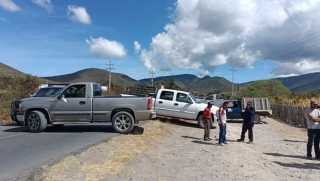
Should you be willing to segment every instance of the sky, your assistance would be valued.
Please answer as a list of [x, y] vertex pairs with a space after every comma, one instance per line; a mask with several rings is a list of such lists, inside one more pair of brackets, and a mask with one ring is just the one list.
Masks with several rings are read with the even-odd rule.
[[240, 83], [257, 80], [291, 76], [320, 71], [320, 0], [200, 0], [62, 0], [0, 0], [0, 62], [10, 66], [22, 72], [40, 77], [68, 74], [87, 68], [94, 68], [107, 69], [110, 60], [112, 64], [113, 72], [125, 74], [137, 80], [148, 78], [168, 75], [191, 74], [201, 77], [206, 75], [223, 77], [236, 83]]

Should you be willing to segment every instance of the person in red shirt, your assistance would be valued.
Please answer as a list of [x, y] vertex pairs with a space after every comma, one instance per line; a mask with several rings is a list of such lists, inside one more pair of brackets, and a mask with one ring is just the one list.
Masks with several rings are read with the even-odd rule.
[[213, 139], [210, 138], [210, 131], [212, 120], [211, 108], [213, 104], [212, 102], [208, 102], [208, 103], [207, 107], [204, 110], [202, 117], [202, 119], [204, 123], [204, 139], [205, 141], [209, 141]]

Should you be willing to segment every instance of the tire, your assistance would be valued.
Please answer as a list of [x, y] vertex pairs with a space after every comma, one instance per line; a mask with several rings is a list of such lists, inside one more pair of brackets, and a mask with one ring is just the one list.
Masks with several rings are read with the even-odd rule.
[[259, 115], [255, 115], [254, 118], [254, 123], [256, 124], [260, 124], [261, 119]]
[[[197, 120], [198, 126], [200, 128], [204, 129], [204, 124], [202, 119], [202, 115], [200, 116], [199, 116]], [[213, 128], [213, 124], [214, 120], [213, 119], [215, 118], [213, 118], [211, 124], [212, 125], [211, 128]]]
[[133, 130], [135, 122], [134, 119], [130, 113], [122, 111], [115, 114], [112, 118], [112, 126], [115, 131], [119, 133], [123, 133], [125, 134], [129, 133]]
[[30, 132], [32, 132], [36, 133], [41, 132], [45, 130], [47, 126], [47, 120], [45, 116], [42, 112], [38, 111], [33, 111], [29, 113], [27, 117], [26, 124]]

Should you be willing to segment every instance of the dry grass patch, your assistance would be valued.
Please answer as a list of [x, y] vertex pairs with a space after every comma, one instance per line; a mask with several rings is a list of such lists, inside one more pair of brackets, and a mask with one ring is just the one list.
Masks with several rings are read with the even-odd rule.
[[11, 120], [10, 111], [9, 109], [4, 109], [0, 110], [0, 125], [4, 125], [13, 124], [16, 123]]
[[103, 180], [109, 176], [115, 175], [119, 173], [131, 162], [138, 156], [147, 152], [152, 152], [152, 147], [155, 142], [160, 139], [165, 139], [170, 134], [172, 125], [157, 121], [153, 121], [142, 126], [145, 132], [141, 135], [121, 135], [110, 139], [109, 141], [90, 148], [79, 154], [66, 157], [56, 164], [48, 167], [44, 166], [42, 172], [31, 179], [32, 180], [46, 180], [51, 181], [60, 180]]

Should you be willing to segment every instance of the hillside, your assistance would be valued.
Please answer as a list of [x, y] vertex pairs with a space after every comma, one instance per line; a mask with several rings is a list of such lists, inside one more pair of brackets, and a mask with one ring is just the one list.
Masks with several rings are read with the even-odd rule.
[[296, 76], [281, 78], [276, 78], [279, 80], [287, 87], [293, 92], [308, 92], [320, 89], [320, 73], [309, 73], [311, 74], [307, 74]]
[[[184, 89], [186, 89], [192, 85], [194, 83], [200, 80], [201, 79], [196, 76], [191, 74], [180, 74], [182, 75], [165, 76], [157, 77], [153, 79], [154, 82], [158, 82], [163, 81], [168, 82], [172, 80], [173, 79], [178, 86]], [[145, 78], [147, 79], [142, 79], [138, 81], [144, 83], [151, 85], [151, 78]]]
[[[66, 83], [81, 82], [86, 81], [99, 83], [103, 85], [107, 85], [109, 80], [109, 72], [103, 69], [92, 68], [88, 68], [88, 69], [81, 70], [74, 73], [73, 73], [62, 75], [47, 77], [41, 77], [48, 80], [62, 82]], [[146, 86], [146, 84], [137, 81], [126, 75], [112, 72], [111, 75], [111, 81], [112, 85], [123, 86], [134, 86], [139, 85]]]
[[[20, 77], [28, 75], [11, 67], [0, 62], [0, 76], [9, 76]], [[38, 77], [35, 78], [41, 83], [46, 83], [49, 81], [47, 80], [43, 79]], [[54, 81], [50, 81], [48, 82], [51, 83], [55, 83]]]
[[[154, 82], [163, 81], [167, 82], [173, 79], [177, 85], [185, 90], [200, 91], [204, 92], [217, 91], [225, 91], [230, 92], [232, 89], [232, 83], [229, 81], [221, 77], [211, 77], [207, 76], [200, 78], [194, 75], [190, 74], [180, 74], [182, 75], [164, 76], [154, 78]], [[42, 83], [46, 83], [49, 79], [49, 83], [55, 83], [60, 82], [69, 83], [83, 81], [92, 81], [107, 85], [109, 77], [109, 72], [103, 69], [91, 68], [81, 70], [73, 73], [48, 77], [36, 78]], [[320, 72], [316, 73], [312, 73], [296, 76], [281, 78], [276, 78], [279, 80], [287, 87], [293, 92], [308, 92], [320, 89]], [[138, 81], [124, 74], [118, 73], [112, 73], [112, 84], [120, 86], [151, 86], [151, 78], [143, 79]], [[0, 76], [22, 76], [26, 75], [26, 74], [15, 69], [0, 62]], [[246, 86], [252, 83], [252, 81], [240, 84], [241, 87]], [[238, 86], [236, 83], [234, 89], [237, 90]]]

